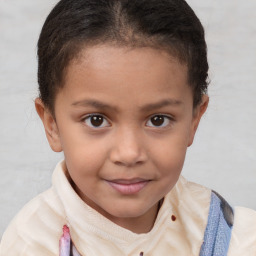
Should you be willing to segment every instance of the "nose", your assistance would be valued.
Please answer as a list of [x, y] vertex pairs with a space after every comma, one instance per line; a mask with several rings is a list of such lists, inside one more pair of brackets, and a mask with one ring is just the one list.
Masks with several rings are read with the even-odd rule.
[[116, 134], [110, 156], [111, 161], [116, 164], [129, 167], [145, 163], [147, 159], [147, 153], [145, 148], [143, 145], [143, 140], [141, 136], [136, 129], [131, 129], [127, 128], [119, 131]]

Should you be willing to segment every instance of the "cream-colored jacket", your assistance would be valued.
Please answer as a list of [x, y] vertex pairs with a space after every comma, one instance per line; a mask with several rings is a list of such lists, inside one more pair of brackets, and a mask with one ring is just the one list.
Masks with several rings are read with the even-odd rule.
[[[206, 226], [211, 196], [211, 190], [194, 183], [187, 182], [182, 176], [172, 191], [166, 196], [153, 228], [148, 234], [136, 234], [113, 223], [85, 204], [74, 191], [66, 177], [62, 162], [58, 164], [53, 174], [52, 183], [52, 188], [38, 196], [27, 204], [15, 218], [3, 235], [0, 247], [0, 256], [59, 256], [59, 240], [62, 235], [62, 228], [65, 224], [69, 225], [73, 242], [82, 256], [139, 256], [142, 251], [145, 256], [173, 255], [178, 256], [198, 256], [202, 245]], [[228, 256], [256, 256], [256, 212], [247, 208], [236, 207], [234, 224]]]

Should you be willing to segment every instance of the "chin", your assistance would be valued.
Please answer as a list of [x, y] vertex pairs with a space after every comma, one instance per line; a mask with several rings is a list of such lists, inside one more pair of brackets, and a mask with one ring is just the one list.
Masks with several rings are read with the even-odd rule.
[[126, 206], [122, 207], [115, 208], [113, 211], [113, 208], [108, 211], [109, 214], [117, 218], [137, 218], [144, 215], [145, 214], [150, 210], [150, 208], [138, 207], [129, 207], [128, 203]]

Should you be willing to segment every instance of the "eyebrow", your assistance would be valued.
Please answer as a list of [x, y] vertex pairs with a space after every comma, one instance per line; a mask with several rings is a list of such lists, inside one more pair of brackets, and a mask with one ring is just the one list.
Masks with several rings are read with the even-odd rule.
[[182, 104], [183, 103], [179, 100], [173, 99], [165, 99], [158, 102], [154, 103], [152, 103], [148, 104], [142, 107], [141, 110], [147, 112], [145, 111], [149, 111], [160, 108], [167, 106], [177, 106]]
[[117, 107], [109, 105], [100, 101], [99, 101], [92, 99], [87, 99], [83, 100], [72, 103], [72, 106], [82, 106], [86, 107], [89, 106], [99, 109], [107, 109], [112, 110], [117, 112]]
[[[108, 109], [113, 111], [118, 112], [118, 108], [116, 106], [112, 106], [103, 102], [97, 100], [91, 99], [86, 99], [84, 100], [83, 100], [72, 103], [72, 106], [83, 106], [85, 107], [90, 106], [99, 109]], [[141, 107], [141, 111], [144, 112], [148, 112], [157, 109], [167, 106], [177, 106], [182, 104], [182, 101], [174, 99], [165, 99], [158, 102], [148, 104]]]

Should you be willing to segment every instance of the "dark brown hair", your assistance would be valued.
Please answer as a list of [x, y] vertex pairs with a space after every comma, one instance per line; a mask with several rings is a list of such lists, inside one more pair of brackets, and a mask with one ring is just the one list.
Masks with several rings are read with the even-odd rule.
[[182, 63], [186, 63], [188, 67], [188, 71], [189, 85], [193, 88], [194, 106], [197, 106], [201, 101], [202, 94], [206, 93], [208, 84], [208, 72], [207, 49], [203, 28], [199, 20], [193, 11], [184, 0], [60, 0], [48, 16], [42, 29], [38, 43], [38, 78], [40, 97], [47, 108], [49, 108], [54, 114], [54, 103], [55, 97], [59, 89], [62, 88], [65, 70], [72, 59], [76, 58], [82, 49], [87, 46], [109, 43], [119, 46], [138, 47], [143, 47], [147, 46], [168, 51], [172, 55], [178, 58]]

